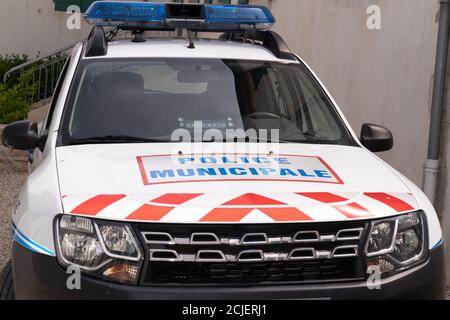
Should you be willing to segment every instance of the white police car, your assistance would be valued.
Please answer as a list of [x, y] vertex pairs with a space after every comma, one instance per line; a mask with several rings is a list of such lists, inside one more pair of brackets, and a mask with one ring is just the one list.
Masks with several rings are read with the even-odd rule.
[[[267, 29], [276, 21], [266, 7], [106, 2], [95, 2], [85, 15], [95, 25], [89, 39], [75, 47], [61, 77], [47, 118], [39, 133], [37, 123], [26, 121], [13, 124], [4, 129], [2, 140], [6, 146], [25, 150], [34, 149], [33, 170], [21, 192], [12, 217], [12, 264], [15, 298], [240, 299], [310, 299], [443, 298], [445, 284], [442, 233], [435, 210], [420, 189], [370, 152], [388, 151], [394, 145], [391, 131], [377, 125], [365, 124], [358, 139], [326, 90], [303, 61], [290, 51], [279, 35]], [[144, 38], [144, 30], [184, 30], [186, 37], [166, 39]], [[221, 32], [219, 39], [198, 39], [191, 32]], [[132, 31], [134, 39], [114, 40], [120, 31]], [[76, 282], [77, 269], [81, 274], [80, 287]], [[105, 35], [104, 27], [114, 27]]]

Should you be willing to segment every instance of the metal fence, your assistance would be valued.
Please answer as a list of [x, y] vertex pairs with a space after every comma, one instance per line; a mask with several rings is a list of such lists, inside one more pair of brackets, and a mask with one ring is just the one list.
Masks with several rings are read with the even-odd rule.
[[49, 54], [44, 57], [38, 58], [13, 68], [6, 73], [5, 72], [3, 82], [16, 80], [23, 85], [30, 86], [35, 88], [27, 99], [27, 102], [31, 104], [50, 98], [53, 94], [58, 80], [71, 50], [75, 44], [72, 44]]

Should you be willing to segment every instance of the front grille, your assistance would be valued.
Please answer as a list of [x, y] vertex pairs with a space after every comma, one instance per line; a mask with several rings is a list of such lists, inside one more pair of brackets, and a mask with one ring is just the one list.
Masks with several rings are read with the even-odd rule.
[[357, 222], [298, 224], [248, 225], [193, 225], [145, 224], [135, 226], [146, 251], [146, 259], [142, 281], [143, 285], [177, 285], [184, 284], [203, 285], [226, 284], [234, 285], [321, 282], [344, 280], [358, 280], [364, 278], [364, 262], [362, 258], [363, 243], [367, 227], [366, 223]]

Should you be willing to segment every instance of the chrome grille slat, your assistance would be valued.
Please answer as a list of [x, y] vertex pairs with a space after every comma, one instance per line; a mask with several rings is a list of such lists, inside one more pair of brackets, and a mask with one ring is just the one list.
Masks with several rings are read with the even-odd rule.
[[[294, 237], [292, 241], [294, 243], [302, 243], [319, 242], [320, 240], [320, 235], [318, 231], [299, 231]], [[309, 237], [306, 236], [309, 235]]]
[[[216, 234], [212, 233], [193, 233], [190, 238], [190, 239], [189, 243], [192, 245], [217, 245], [221, 244], [221, 242], [219, 238]], [[214, 240], [196, 240], [196, 238], [209, 238]]]
[[[221, 262], [226, 262], [228, 261], [226, 257], [222, 251], [218, 250], [200, 250], [197, 254], [195, 260], [197, 262], [212, 262], [216, 263]], [[202, 258], [202, 255], [217, 255], [221, 257], [216, 259], [212, 258]]]
[[[298, 249], [294, 249], [289, 255], [288, 260], [294, 260], [292, 261], [301, 260], [315, 260], [317, 257], [316, 250], [313, 248], [296, 248]], [[310, 255], [307, 254], [309, 253]]]
[[[358, 256], [358, 246], [354, 245], [352, 246], [344, 246], [336, 247], [333, 251], [331, 255], [331, 258], [345, 258], [354, 257]], [[340, 255], [339, 251], [343, 251], [345, 250], [353, 253], [341, 253]]]
[[[340, 246], [333, 249], [333, 251], [321, 250], [317, 250], [313, 248], [300, 248], [294, 249], [288, 252], [265, 252], [262, 250], [245, 250], [233, 255], [226, 255], [223, 251], [217, 250], [200, 250], [195, 254], [186, 254], [180, 253], [175, 250], [151, 250], [150, 261], [183, 262], [211, 262], [218, 263], [225, 262], [272, 261], [284, 261], [291, 260], [295, 261], [300, 260], [318, 260], [340, 258], [359, 257], [358, 246]], [[261, 258], [255, 259], [243, 259], [242, 256], [249, 253], [260, 253]], [[220, 258], [202, 258], [202, 256], [207, 254], [215, 254], [220, 255]], [[173, 258], [162, 258], [157, 255], [160, 254], [169, 254], [170, 252], [173, 256]], [[348, 253], [338, 253], [342, 250], [350, 251]], [[311, 255], [305, 255], [310, 251]], [[299, 255], [304, 252], [304, 256]]]
[[[353, 229], [346, 229], [338, 231], [338, 232], [336, 235], [335, 241], [346, 241], [359, 240], [361, 237], [363, 233], [364, 229], [362, 228], [357, 228]], [[358, 236], [348, 237], [346, 237], [340, 236], [344, 233], [352, 233], [350, 232], [354, 232], [358, 233]]]
[[[237, 260], [239, 262], [260, 262], [265, 261], [265, 256], [263, 251], [261, 250], [247, 250], [239, 253]], [[245, 257], [248, 256], [247, 258]]]
[[[334, 242], [345, 241], [355, 241], [361, 239], [364, 229], [362, 228], [355, 228], [353, 229], [344, 229], [339, 231], [335, 234], [326, 234], [322, 235], [317, 231], [302, 231], [298, 232], [292, 236], [270, 237], [265, 233], [253, 233], [245, 234], [240, 238], [232, 238], [220, 237], [214, 233], [210, 232], [200, 233], [193, 233], [188, 237], [174, 237], [168, 233], [158, 232], [141, 232], [145, 240], [149, 236], [167, 236], [168, 240], [166, 241], [154, 241], [146, 240], [146, 243], [151, 244], [164, 244], [173, 245], [177, 244], [182, 245], [223, 245], [221, 244], [237, 246], [266, 245], [296, 243]], [[265, 239], [261, 241], [247, 241], [246, 239], [257, 236]], [[347, 237], [341, 235], [343, 234], [352, 232], [357, 233], [357, 236]], [[199, 237], [210, 237], [212, 241], [207, 241], [195, 240]], [[306, 235], [310, 235], [311, 237], [305, 239]]]
[[[240, 238], [220, 238], [217, 234], [210, 232], [197, 232], [193, 233], [188, 237], [177, 237], [165, 232], [141, 232], [147, 244], [152, 245], [168, 245], [169, 249], [160, 249], [151, 251], [150, 260], [155, 261], [188, 262], [230, 262], [281, 261], [294, 260], [292, 261], [357, 257], [359, 253], [358, 245], [349, 245], [335, 246], [328, 250], [320, 250], [310, 246], [312, 245], [327, 242], [360, 241], [364, 230], [363, 228], [354, 228], [352, 229], [344, 229], [337, 231], [335, 235], [322, 235], [317, 231], [300, 231], [291, 237], [290, 236], [270, 237], [265, 233], [249, 233], [245, 234]], [[178, 245], [189, 246], [205, 246], [209, 248], [226, 245], [233, 247], [258, 246], [281, 245], [284, 244], [292, 244], [297, 246], [309, 244], [307, 247], [297, 247], [288, 251], [273, 252], [261, 250], [241, 250], [234, 254], [226, 254], [220, 250], [202, 250], [189, 254], [179, 252], [173, 248]], [[261, 254], [260, 258], [245, 260], [240, 257], [250, 252]], [[200, 256], [216, 254], [221, 258], [211, 259], [205, 259]], [[168, 258], [164, 259], [157, 256], [165, 253], [166, 254], [172, 253], [175, 258]], [[149, 240], [150, 237], [164, 237], [168, 240]], [[302, 252], [305, 254], [310, 251], [310, 256], [300, 256]], [[350, 234], [355, 236], [345, 236], [345, 234]], [[346, 253], [338, 253], [344, 251], [345, 249]]]
[[[268, 238], [267, 234], [263, 233], [257, 233], [253, 234], [245, 234], [240, 243], [240, 245], [256, 245], [267, 244], [268, 242]], [[260, 240], [250, 240], [248, 239], [253, 237], [259, 237], [263, 239], [262, 241]]]
[[[161, 232], [142, 232], [143, 237], [146, 243], [149, 244], [164, 244], [171, 245], [175, 244], [175, 240], [174, 239], [169, 233]], [[162, 238], [166, 237], [167, 240], [149, 240], [150, 237], [155, 237]]]
[[148, 248], [147, 255], [148, 267], [144, 282], [171, 283], [201, 283], [254, 281], [250, 279], [260, 279], [260, 281], [293, 281], [305, 279], [335, 279], [345, 275], [345, 279], [356, 279], [355, 270], [359, 270], [358, 277], [364, 276], [364, 266], [361, 251], [363, 247], [362, 242], [367, 231], [367, 223], [363, 221], [350, 221], [339, 223], [333, 223], [253, 225], [173, 225], [169, 224], [157, 225], [142, 225], [137, 227]]
[[154, 250], [150, 250], [150, 260], [153, 261], [175, 262], [179, 262], [182, 261], [182, 260], [179, 254], [175, 250], [155, 249]]

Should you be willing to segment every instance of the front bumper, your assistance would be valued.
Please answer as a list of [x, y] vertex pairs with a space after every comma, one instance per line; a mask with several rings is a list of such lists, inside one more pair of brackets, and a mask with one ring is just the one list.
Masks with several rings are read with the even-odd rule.
[[251, 287], [210, 287], [206, 290], [202, 287], [139, 287], [112, 283], [81, 276], [81, 290], [68, 290], [67, 282], [70, 275], [58, 264], [56, 258], [32, 252], [15, 242], [13, 246], [13, 268], [15, 295], [17, 299], [130, 299], [153, 300], [232, 300], [301, 299], [347, 299], [351, 300], [388, 299], [445, 299], [445, 293], [446, 281], [444, 263], [444, 251], [442, 246], [432, 250], [429, 261], [423, 265], [398, 275], [383, 280], [379, 290], [369, 290], [365, 282], [356, 282], [325, 284], [304, 285], [255, 286]]

